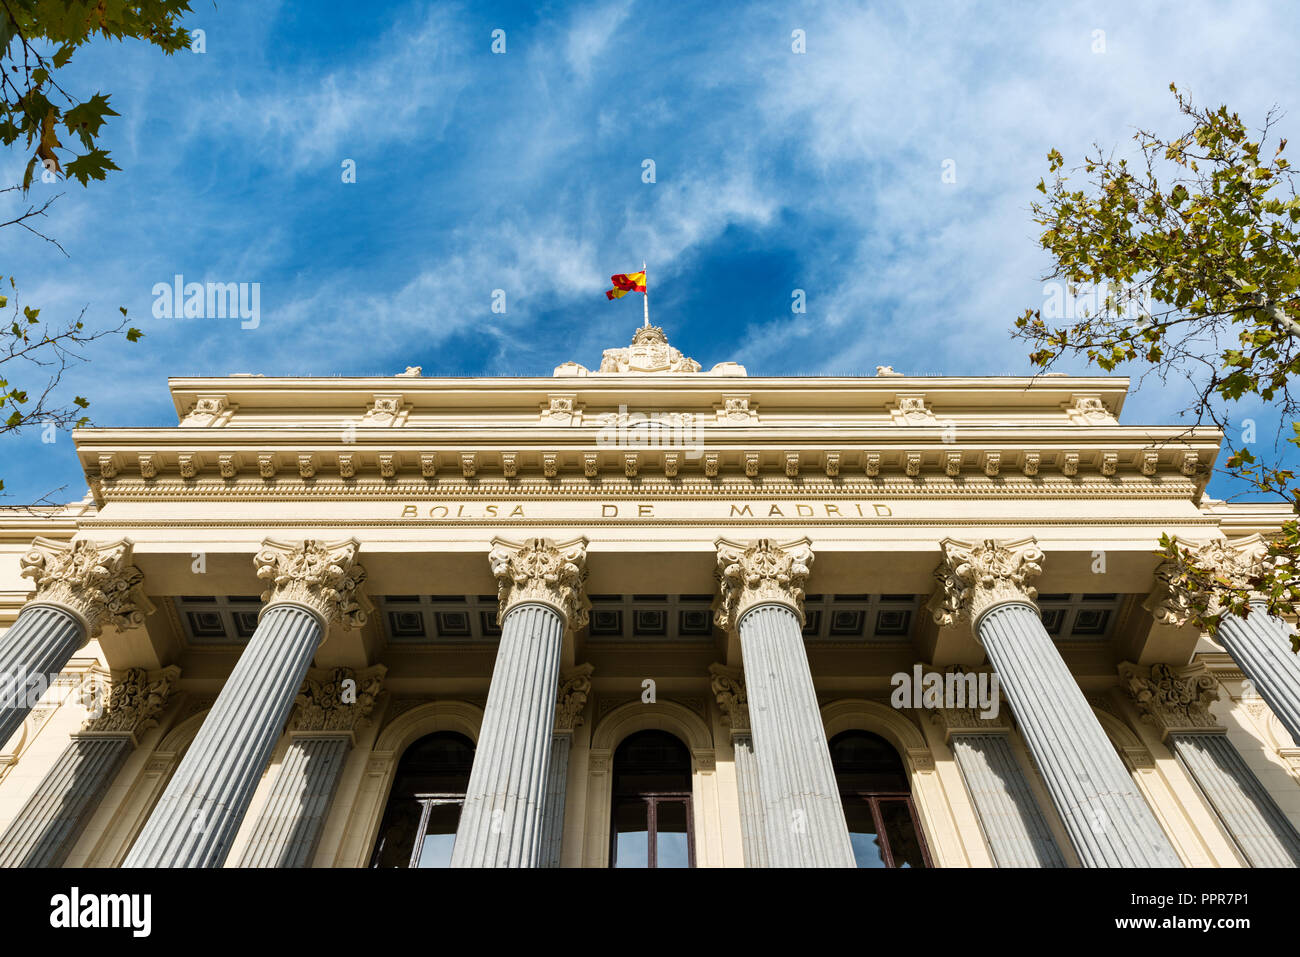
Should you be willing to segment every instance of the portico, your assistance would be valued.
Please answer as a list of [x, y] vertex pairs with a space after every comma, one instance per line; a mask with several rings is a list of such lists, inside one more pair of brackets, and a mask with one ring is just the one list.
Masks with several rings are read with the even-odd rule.
[[[84, 655], [101, 663], [110, 688], [150, 688], [148, 709], [121, 693], [96, 715], [78, 701], [43, 698], [6, 702], [11, 772], [0, 781], [0, 862], [142, 866], [608, 866], [1235, 866], [1295, 860], [1300, 685], [1286, 625], [1261, 612], [1212, 641], [1191, 626], [1154, 547], [1163, 532], [1199, 544], [1233, 575], [1281, 517], [1205, 501], [1202, 488], [1220, 441], [1212, 430], [1120, 426], [1125, 379], [757, 378], [728, 362], [700, 372], [653, 329], [592, 372], [570, 362], [545, 379], [171, 379], [180, 425], [169, 429], [95, 429], [76, 434], [93, 498], [76, 520], [57, 528], [14, 515], [3, 518], [29, 583], [0, 642], [7, 673], [54, 682]], [[890, 677], [915, 667], [991, 669], [1002, 687], [1002, 714], [991, 719], [889, 706]], [[1175, 729], [1149, 741], [1150, 712], [1130, 670], [1200, 667], [1219, 693], [1214, 735]], [[122, 744], [102, 744], [107, 714]]]

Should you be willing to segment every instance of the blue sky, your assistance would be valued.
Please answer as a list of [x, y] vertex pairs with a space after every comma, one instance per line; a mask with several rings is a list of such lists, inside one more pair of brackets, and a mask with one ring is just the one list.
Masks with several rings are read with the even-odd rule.
[[[44, 226], [70, 256], [12, 228], [0, 231], [0, 272], [17, 276], [23, 300], [54, 316], [86, 308], [88, 321], [109, 321], [126, 305], [145, 339], [97, 344], [66, 384], [89, 398], [96, 425], [174, 425], [167, 375], [389, 375], [418, 364], [429, 374], [543, 374], [569, 359], [594, 367], [603, 348], [625, 344], [640, 317], [638, 296], [607, 303], [608, 275], [650, 263], [652, 319], [703, 365], [737, 359], [754, 374], [872, 373], [879, 363], [910, 374], [1026, 374], [1026, 347], [1006, 334], [1024, 307], [1041, 305], [1047, 264], [1028, 210], [1052, 146], [1074, 161], [1095, 141], [1127, 151], [1134, 126], [1181, 133], [1169, 82], [1208, 104], [1227, 103], [1254, 125], [1273, 104], [1289, 112], [1279, 131], [1299, 143], [1300, 85], [1294, 54], [1300, 7], [1282, 2], [723, 5], [636, 1], [586, 4], [197, 4], [186, 25], [204, 30], [206, 51], [165, 57], [139, 43], [83, 49], [69, 67], [68, 87], [84, 95], [106, 90], [119, 114], [103, 135], [121, 170], [102, 183], [32, 187], [64, 192]], [[36, 432], [0, 441], [6, 504], [80, 498], [86, 489], [68, 435], [47, 446]], [[244, 330], [237, 319], [154, 319], [152, 288], [179, 273], [188, 281], [260, 282], [261, 325]], [[1173, 422], [1186, 396], [1151, 385], [1130, 397], [1125, 424]], [[1268, 409], [1242, 408], [1269, 440], [1279, 423]], [[26, 156], [0, 156], [0, 177], [16, 183]], [[806, 290], [807, 313], [790, 312], [794, 288]], [[491, 312], [493, 289], [506, 290], [506, 314]], [[342, 183], [343, 161], [356, 161], [356, 183]], [[506, 53], [490, 51], [495, 29], [505, 30]], [[642, 183], [643, 160], [655, 161], [656, 183]], [[805, 32], [806, 53], [791, 52], [793, 30]], [[957, 182], [942, 181], [948, 159]]]

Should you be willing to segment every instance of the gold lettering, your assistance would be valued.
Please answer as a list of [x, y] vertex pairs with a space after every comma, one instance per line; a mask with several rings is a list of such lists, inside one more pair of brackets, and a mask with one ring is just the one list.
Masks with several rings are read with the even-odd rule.
[[[447, 506], [437, 505], [430, 508], [430, 517], [441, 518], [447, 517], [449, 511]], [[439, 509], [441, 510], [441, 514], [437, 514]]]
[[617, 517], [618, 513], [618, 506], [611, 504], [602, 504], [602, 517]]
[[408, 504], [403, 507], [402, 517], [418, 517], [418, 508], [413, 504]]
[[838, 506], [828, 503], [824, 505], [828, 516], [832, 515], [839, 516], [840, 512]]
[[740, 506], [733, 503], [731, 506], [731, 516], [747, 515], [752, 516], [751, 506], [747, 504]]
[[873, 507], [878, 517], [879, 516], [892, 516], [892, 511], [889, 506], [882, 504], [874, 504]]
[[498, 508], [496, 504], [488, 504], [486, 508], [487, 517], [496, 517]]
[[509, 517], [513, 518], [517, 517], [521, 518], [524, 517], [524, 509], [522, 504], [515, 506]]
[[797, 514], [802, 517], [811, 517], [814, 513], [812, 506], [804, 504], [796, 504]]
[[781, 517], [785, 517], [778, 505], [774, 503], [771, 506], [769, 512], [769, 517], [777, 516]]
[[640, 504], [638, 507], [638, 515], [641, 517], [653, 517], [653, 506], [648, 504]]

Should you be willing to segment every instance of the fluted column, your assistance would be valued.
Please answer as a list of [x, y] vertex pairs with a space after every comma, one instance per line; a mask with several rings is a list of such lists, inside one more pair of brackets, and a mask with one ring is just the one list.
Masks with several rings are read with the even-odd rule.
[[978, 819], [997, 867], [1064, 868], [1065, 861], [1011, 746], [1009, 724], [1001, 714], [996, 719], [982, 718], [975, 709], [946, 708], [934, 710], [932, 717], [944, 727], [947, 740], [968, 790]]
[[1247, 618], [1225, 613], [1214, 592], [1205, 590], [1203, 577], [1188, 566], [1192, 564], [1240, 589], [1248, 589], [1250, 580], [1259, 573], [1266, 547], [1258, 535], [1234, 541], [1221, 539], [1200, 543], [1179, 542], [1180, 559], [1163, 563], [1156, 571], [1156, 584], [1145, 605], [1157, 621], [1179, 627], [1190, 622], [1201, 624], [1205, 618], [1224, 614], [1214, 635], [1300, 747], [1300, 657], [1292, 649], [1293, 628], [1284, 621], [1268, 614], [1264, 601], [1251, 599]]
[[138, 736], [157, 724], [157, 715], [165, 708], [179, 669], [174, 666], [151, 673], [136, 668], [113, 676], [107, 707], [86, 721], [0, 838], [0, 867], [59, 867], [65, 861], [123, 762], [138, 743]]
[[98, 637], [105, 622], [123, 629], [140, 624], [153, 607], [140, 591], [143, 575], [132, 563], [132, 543], [127, 538], [111, 544], [79, 539], [69, 544], [38, 537], [21, 560], [22, 575], [35, 580], [36, 596], [24, 606], [14, 624], [0, 638], [0, 745], [11, 737], [74, 653], [91, 638]]
[[386, 667], [379, 665], [359, 673], [347, 668], [310, 672], [297, 698], [289, 724], [290, 743], [277, 770], [269, 798], [259, 814], [253, 832], [241, 855], [239, 867], [308, 868], [320, 839], [327, 814], [337, 788], [346, 758], [355, 741], [356, 730], [365, 725], [382, 688]]
[[723, 715], [723, 723], [729, 726], [733, 751], [742, 838], [742, 849], [746, 868], [768, 867], [758, 765], [754, 752], [747, 697], [743, 674], [739, 669], [731, 669], [719, 664], [710, 665], [711, 686]]
[[561, 867], [561, 859], [569, 761], [574, 731], [583, 723], [582, 713], [591, 689], [591, 675], [594, 669], [590, 664], [585, 664], [562, 676], [558, 696], [552, 742], [552, 751], [544, 803], [544, 815], [542, 839], [542, 866], [552, 868]]
[[1027, 745], [1043, 773], [1044, 780], [1084, 867], [1124, 867], [1181, 866], [1178, 858], [1042, 624], [1030, 581], [1041, 572], [1042, 553], [1032, 538], [1003, 544], [989, 540], [979, 544], [943, 540], [944, 560], [935, 573], [940, 585], [930, 605], [938, 623], [946, 626], [967, 615], [1009, 701]]
[[537, 867], [542, 865], [546, 786], [550, 770], [560, 662], [566, 631], [584, 627], [590, 606], [583, 592], [586, 574], [584, 538], [558, 545], [548, 539], [534, 538], [520, 545], [495, 539], [489, 559], [499, 587], [501, 636], [467, 792], [452, 856], [452, 867]]
[[358, 590], [366, 575], [356, 560], [356, 540], [328, 543], [309, 540], [298, 545], [267, 541], [255, 559], [259, 577], [269, 582], [257, 628], [125, 860], [125, 867], [217, 867], [223, 864], [327, 625], [335, 620], [350, 628], [364, 623], [367, 603]]
[[774, 867], [854, 867], [855, 862], [802, 636], [804, 586], [813, 556], [807, 539], [781, 546], [765, 539], [748, 545], [717, 541], [720, 596], [715, 619], [725, 629], [739, 630], [766, 842], [767, 864]]
[[1300, 867], [1300, 835], [1227, 738], [1226, 730], [1210, 712], [1210, 705], [1219, 698], [1217, 683], [1203, 666], [1179, 669], [1160, 664], [1146, 667], [1126, 662], [1118, 667], [1124, 685], [1146, 722], [1155, 726], [1197, 785], [1248, 862], [1255, 867]]

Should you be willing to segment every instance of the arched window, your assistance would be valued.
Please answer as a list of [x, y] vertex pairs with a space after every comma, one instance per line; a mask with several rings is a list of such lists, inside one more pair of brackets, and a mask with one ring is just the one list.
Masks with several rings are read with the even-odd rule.
[[931, 863], [923, 837], [918, 829], [907, 776], [900, 756], [890, 743], [878, 735], [863, 731], [846, 731], [835, 736], [830, 742], [830, 751], [856, 861], [858, 867], [930, 867]]
[[464, 736], [453, 732], [439, 732], [419, 739], [406, 750], [398, 766], [370, 865], [376, 868], [429, 868], [450, 866], [453, 845], [474, 757], [474, 743]]
[[691, 758], [689, 751], [679, 739], [666, 732], [651, 730], [631, 734], [617, 747], [613, 762], [610, 863], [612, 867], [629, 868], [694, 867], [692, 824]]

